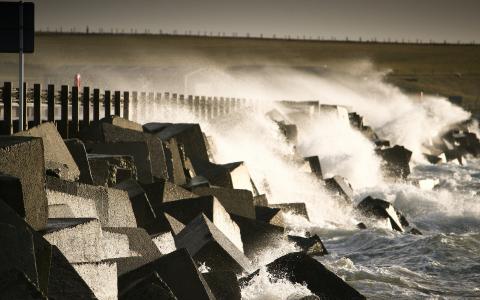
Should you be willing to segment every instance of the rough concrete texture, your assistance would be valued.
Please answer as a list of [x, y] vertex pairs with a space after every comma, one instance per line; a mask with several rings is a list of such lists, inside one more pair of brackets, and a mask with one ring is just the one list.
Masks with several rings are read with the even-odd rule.
[[41, 230], [47, 225], [48, 207], [45, 191], [45, 180], [44, 153], [42, 139], [32, 137], [4, 136], [0, 138], [0, 172], [4, 174], [14, 176], [20, 179], [22, 185], [23, 201], [23, 205], [25, 209], [25, 220], [36, 230]]
[[75, 181], [80, 177], [80, 171], [75, 161], [53, 123], [44, 123], [25, 131], [16, 133], [17, 136], [25, 136], [38, 137], [43, 140], [45, 167], [46, 169], [55, 170], [55, 173], [59, 175], [59, 177], [66, 180]]
[[256, 219], [273, 225], [284, 227], [285, 225], [285, 220], [283, 211], [279, 208], [275, 208], [262, 206], [257, 206], [255, 207], [256, 215]]
[[159, 204], [164, 202], [168, 202], [177, 200], [189, 198], [198, 197], [198, 195], [187, 190], [176, 184], [161, 179], [156, 182], [149, 184], [140, 184], [146, 193], [151, 203], [155, 203]]
[[252, 266], [248, 258], [211, 222], [204, 214], [201, 214], [190, 222], [179, 234], [174, 237], [177, 248], [186, 248], [195, 260], [200, 263], [204, 263], [210, 268], [215, 271], [232, 271], [236, 273], [247, 272], [252, 271]]
[[111, 116], [106, 118], [102, 119], [102, 121], [113, 125], [119, 127], [126, 129], [142, 132], [143, 128], [141, 124], [122, 118], [118, 116]]
[[89, 162], [88, 161], [86, 150], [84, 144], [81, 140], [77, 139], [68, 139], [63, 141], [64, 142], [78, 167], [80, 172], [79, 180], [77, 181], [87, 184], [93, 184], [93, 181]]
[[84, 280], [93, 292], [95, 296], [98, 300], [116, 300], [118, 295], [117, 280], [117, 270], [116, 263], [112, 262], [99, 262], [97, 263], [91, 263], [73, 264], [73, 266], [78, 273]]
[[325, 182], [327, 189], [331, 192], [342, 197], [345, 201], [347, 204], [351, 204], [353, 200], [353, 190], [351, 185], [350, 184], [344, 177], [336, 175], [332, 178], [326, 179]]
[[152, 240], [159, 250], [162, 255], [168, 254], [176, 250], [177, 248], [176, 249], [174, 238], [171, 232], [164, 232], [166, 233], [161, 233], [153, 237], [152, 236]]
[[[44, 234], [44, 238], [50, 243], [58, 247], [68, 260], [71, 263], [100, 262], [105, 255], [102, 241], [102, 229], [99, 221], [94, 219], [87, 219], [83, 222], [72, 226], [68, 226], [69, 219], [64, 219], [64, 223], [60, 225]], [[62, 219], [54, 219], [60, 221]]]
[[26, 274], [16, 269], [12, 269], [0, 273], [0, 299], [5, 300], [15, 299], [30, 300], [39, 300], [43, 299], [47, 300], [47, 298], [29, 278]]
[[249, 190], [255, 196], [259, 194], [249, 174], [248, 169], [243, 162], [237, 162], [221, 165], [205, 162], [200, 163], [196, 160], [195, 165], [197, 175], [204, 176], [213, 185], [227, 188]]
[[84, 198], [94, 199], [99, 219], [103, 227], [137, 227], [137, 225], [131, 204], [127, 193], [120, 190], [72, 182], [66, 181], [53, 177], [47, 176], [47, 188], [52, 191], [60, 192]]
[[96, 202], [92, 199], [82, 197], [47, 189], [46, 193], [49, 206], [49, 218], [53, 218], [51, 208], [56, 205], [66, 205], [69, 209], [72, 214], [72, 218], [94, 218], [98, 219], [98, 215], [95, 203]]
[[125, 290], [123, 292], [119, 299], [124, 300], [137, 300], [141, 299], [146, 300], [177, 300], [173, 293], [166, 283], [161, 279], [157, 272], [152, 272], [150, 275], [145, 277], [131, 285]]
[[22, 185], [20, 179], [14, 176], [6, 175], [0, 173], [0, 199], [10, 206], [20, 217], [25, 218], [26, 213], [24, 204], [23, 200], [23, 196]]
[[73, 211], [72, 211], [68, 205], [64, 204], [54, 204], [50, 205], [49, 203], [48, 208], [48, 214], [49, 218], [75, 218]]
[[85, 145], [89, 153], [101, 154], [118, 155], [128, 155], [133, 157], [135, 165], [137, 169], [138, 175], [138, 180], [144, 183], [152, 183], [153, 181], [152, 164], [148, 146], [146, 142], [142, 141], [137, 142], [127, 142], [105, 143], [88, 143]]
[[187, 179], [184, 168], [184, 163], [182, 159], [177, 141], [173, 138], [163, 141], [163, 146], [164, 150], [169, 181], [179, 185], [183, 185], [187, 183]]
[[245, 256], [254, 261], [256, 255], [262, 250], [265, 249], [274, 244], [273, 241], [283, 238], [284, 232], [284, 228], [279, 226], [272, 225], [267, 223], [243, 217], [241, 216], [231, 215], [231, 217], [240, 228], [241, 236], [244, 249]]
[[240, 234], [240, 230], [235, 222], [230, 217], [228, 213], [218, 200], [212, 196], [202, 196], [204, 197], [193, 198], [164, 203], [158, 208], [153, 207], [157, 211], [167, 213], [182, 223], [187, 224], [199, 215], [203, 213], [206, 217], [210, 219], [221, 232], [230, 239], [235, 246], [243, 252], [243, 247]]
[[185, 224], [182, 223], [173, 217], [166, 213], [164, 215], [170, 225], [171, 229], [171, 231], [175, 236], [185, 228]]
[[268, 200], [266, 195], [265, 194], [261, 194], [253, 197], [254, 199], [254, 205], [257, 206], [268, 206]]
[[192, 192], [200, 196], [212, 195], [216, 197], [228, 212], [234, 214], [242, 216], [249, 218], [255, 219], [255, 210], [253, 196], [250, 190], [231, 189], [218, 187], [197, 187], [192, 189]]
[[120, 276], [118, 280], [119, 294], [121, 295], [128, 290], [130, 285], [135, 282], [139, 281], [149, 276], [154, 272], [158, 274], [170, 288], [174, 295], [179, 299], [191, 299], [202, 300], [206, 299], [211, 300], [215, 299], [204, 279], [202, 275], [198, 272], [197, 267], [192, 260], [186, 249], [180, 249], [169, 254], [165, 255], [150, 263]]
[[137, 171], [133, 156], [128, 155], [120, 155], [98, 154], [88, 154], [87, 158], [89, 162], [92, 176], [93, 183], [94, 185], [107, 186], [111, 187], [125, 179], [137, 179]]
[[136, 256], [141, 255], [130, 250], [130, 245], [128, 236], [125, 234], [117, 233], [108, 231], [103, 228], [102, 233], [103, 238], [102, 240], [104, 252], [104, 256], [103, 259], [111, 259], [118, 258]]
[[308, 212], [307, 211], [306, 204], [304, 203], [297, 202], [295, 203], [281, 203], [269, 204], [269, 207], [276, 208], [280, 208], [283, 212], [288, 213], [292, 213], [303, 217], [309, 220]]
[[234, 272], [228, 271], [213, 271], [215, 272], [202, 273], [211, 290], [217, 300], [241, 300], [241, 292], [237, 278]]

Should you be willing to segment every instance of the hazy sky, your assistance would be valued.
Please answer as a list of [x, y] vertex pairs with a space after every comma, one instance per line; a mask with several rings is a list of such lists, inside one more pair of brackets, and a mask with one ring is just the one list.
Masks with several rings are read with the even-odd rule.
[[73, 27], [84, 30], [88, 24], [93, 31], [100, 27], [109, 30], [115, 27], [129, 32], [132, 27], [143, 33], [147, 27], [152, 32], [178, 30], [179, 34], [191, 29], [193, 33], [200, 31], [246, 34], [285, 35], [300, 36], [349, 38], [356, 39], [386, 38], [397, 39], [451, 41], [480, 42], [480, 0], [314, 0], [131, 0], [36, 0], [37, 18], [36, 23], [37, 29], [53, 29], [62, 27], [65, 31]]

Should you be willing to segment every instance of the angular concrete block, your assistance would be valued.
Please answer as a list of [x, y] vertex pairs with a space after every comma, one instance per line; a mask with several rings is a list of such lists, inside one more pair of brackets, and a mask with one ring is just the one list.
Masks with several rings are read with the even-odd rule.
[[[20, 179], [22, 187], [23, 199], [23, 206], [25, 209], [25, 220], [36, 230], [41, 230], [47, 225], [48, 207], [45, 191], [45, 175], [43, 147], [42, 139], [38, 138], [12, 136], [6, 137], [4, 136], [0, 138], [0, 172], [4, 174], [16, 177]], [[14, 207], [20, 207], [20, 204]]]
[[411, 160], [412, 152], [402, 146], [395, 145], [394, 147], [382, 150], [377, 150], [376, 152], [385, 162], [384, 170], [385, 170], [387, 176], [398, 178], [406, 179], [410, 173], [409, 161]]
[[89, 162], [88, 161], [87, 155], [84, 143], [78, 139], [68, 139], [64, 141], [66, 146], [73, 158], [80, 171], [79, 179], [78, 181], [82, 183], [89, 184], [93, 184], [93, 181]]
[[235, 222], [230, 217], [228, 213], [218, 200], [212, 196], [205, 196], [196, 198], [186, 199], [165, 203], [160, 206], [153, 208], [159, 213], [167, 213], [182, 223], [187, 224], [198, 216], [198, 215], [203, 213], [206, 217], [210, 219], [221, 232], [230, 239], [235, 246], [243, 252], [243, 247], [240, 234], [240, 230]]
[[357, 209], [363, 214], [368, 217], [372, 217], [378, 219], [382, 219], [388, 222], [391, 228], [397, 231], [404, 232], [404, 226], [408, 226], [408, 223], [404, 217], [394, 208], [392, 204], [384, 200], [380, 199], [376, 199], [369, 196], [364, 199], [357, 205]]
[[204, 196], [211, 195], [216, 197], [227, 211], [227, 212], [249, 218], [255, 219], [255, 210], [253, 197], [252, 192], [248, 190], [232, 189], [219, 187], [197, 187], [192, 189], [192, 192], [200, 196]]
[[268, 200], [266, 195], [265, 194], [261, 194], [253, 197], [254, 199], [254, 205], [257, 206], [268, 206]]
[[177, 250], [174, 239], [173, 234], [170, 232], [165, 232], [156, 235], [152, 237], [152, 240], [162, 254], [163, 255], [168, 254]]
[[276, 208], [280, 208], [283, 212], [288, 213], [292, 213], [303, 217], [309, 220], [309, 218], [307, 210], [305, 203], [301, 203], [299, 202], [297, 203], [281, 203], [269, 204], [269, 207]]
[[117, 276], [117, 268], [115, 262], [98, 262], [92, 263], [73, 264], [73, 266], [77, 272], [82, 278], [85, 282], [90, 288], [98, 300], [114, 300], [118, 299]]
[[64, 181], [54, 177], [47, 176], [47, 188], [50, 190], [90, 199], [94, 200], [99, 219], [103, 227], [137, 227], [137, 225], [130, 200], [128, 196], [127, 192], [121, 190], [90, 185], [83, 184], [74, 182]]
[[38, 137], [42, 139], [44, 151], [45, 167], [48, 170], [52, 170], [62, 179], [73, 181], [77, 180], [80, 176], [80, 171], [75, 161], [69, 151], [58, 131], [53, 123], [44, 123], [25, 131], [14, 134], [20, 136]]
[[136, 165], [132, 156], [128, 155], [91, 154], [89, 153], [88, 159], [91, 169], [93, 184], [102, 186], [111, 187], [124, 180], [129, 179], [136, 179], [138, 178]]
[[165, 180], [159, 179], [158, 181], [150, 184], [141, 184], [142, 188], [146, 193], [151, 203], [159, 204], [164, 202], [168, 202], [177, 200], [189, 198], [198, 197], [198, 195], [187, 190], [178, 185]]
[[140, 256], [140, 254], [130, 251], [130, 245], [128, 236], [125, 234], [107, 231], [106, 228], [102, 228], [102, 241], [103, 245], [102, 246], [104, 250], [104, 255], [103, 260], [109, 260], [117, 258], [123, 258], [127, 257]]
[[53, 205], [48, 205], [48, 214], [49, 218], [75, 218], [73, 211], [72, 211], [68, 205], [64, 204], [51, 204]]
[[315, 175], [317, 179], [323, 179], [323, 175], [321, 166], [320, 161], [318, 156], [312, 156], [308, 157], [305, 157], [304, 160], [308, 163], [311, 173]]
[[58, 247], [68, 260], [71, 263], [99, 262], [105, 256], [102, 241], [102, 229], [99, 221], [95, 219], [49, 219], [49, 223], [46, 230], [42, 232], [45, 239], [50, 243]]
[[11, 269], [7, 271], [0, 272], [0, 299], [5, 300], [13, 299], [32, 300], [47, 300], [47, 298], [29, 278], [28, 276], [21, 271], [16, 269]]
[[282, 239], [284, 234], [284, 228], [263, 222], [235, 215], [231, 215], [231, 217], [240, 228], [242, 243], [243, 243], [244, 251], [246, 257], [253, 261], [260, 251], [267, 248], [272, 245], [274, 240]]
[[251, 178], [247, 168], [243, 162], [236, 162], [222, 165], [212, 164], [214, 163], [194, 161], [196, 174], [207, 178], [211, 184], [216, 186], [234, 189], [240, 189], [249, 190], [255, 196], [259, 194]]
[[282, 227], [286, 226], [285, 225], [285, 221], [284, 214], [281, 208], [274, 208], [262, 206], [257, 206], [255, 207], [256, 213], [256, 219], [263, 222]]
[[236, 273], [252, 270], [252, 266], [250, 260], [217, 228], [203, 213], [189, 223], [179, 234], [174, 237], [177, 248], [186, 248], [197, 263], [204, 263], [210, 268], [215, 271], [232, 271]]
[[[297, 252], [288, 254], [277, 259], [266, 266], [268, 272], [279, 279], [284, 278], [294, 283], [304, 284], [314, 294], [323, 299], [367, 299], [365, 297], [332, 272], [327, 269], [318, 261], [304, 253]], [[258, 271], [240, 280], [240, 284], [245, 284], [260, 272]]]
[[159, 276], [168, 286], [177, 299], [195, 299], [202, 300], [207, 299], [211, 300], [215, 299], [210, 289], [206, 283], [202, 275], [198, 271], [196, 266], [192, 260], [186, 249], [181, 249], [163, 256], [148, 264], [120, 276], [118, 280], [119, 295], [123, 295], [135, 282], [139, 282], [144, 279], [152, 275], [155, 271]]
[[166, 213], [164, 215], [170, 225], [171, 229], [171, 232], [175, 235], [176, 235], [182, 231], [185, 227], [185, 224], [182, 223], [173, 217]]
[[289, 235], [287, 237], [290, 242], [292, 242], [304, 252], [309, 255], [316, 256], [322, 256], [328, 254], [328, 252], [320, 238], [315, 234], [314, 236], [308, 237], [304, 237]]
[[183, 185], [187, 183], [187, 178], [182, 154], [180, 152], [180, 148], [177, 142], [173, 137], [163, 142], [165, 156], [168, 175], [169, 180], [174, 183], [179, 185]]
[[[92, 199], [82, 197], [47, 189], [47, 198], [49, 206], [49, 218], [63, 218], [67, 217], [67, 214], [63, 217], [57, 213], [67, 213], [71, 212], [71, 218], [93, 218], [98, 219], [98, 213], [96, 207], [95, 201]], [[52, 216], [52, 209], [56, 209], [55, 210], [57, 217]], [[62, 205], [67, 207], [68, 209], [60, 207]]]
[[228, 271], [215, 271], [202, 274], [208, 284], [214, 295], [217, 300], [241, 300], [241, 292], [237, 278], [234, 272]]
[[177, 300], [173, 293], [166, 283], [161, 279], [157, 272], [151, 272], [150, 275], [143, 278], [131, 285], [126, 289], [122, 293], [118, 299], [125, 300], [133, 300], [148, 299], [155, 300], [153, 299], [164, 300]]
[[118, 155], [125, 155], [132, 156], [138, 173], [138, 178], [140, 182], [147, 183], [152, 183], [153, 181], [152, 164], [148, 147], [147, 143], [143, 141], [137, 142], [127, 142], [105, 143], [86, 143], [86, 148], [89, 153], [99, 154]]
[[346, 204], [351, 204], [353, 200], [353, 191], [352, 187], [348, 181], [343, 177], [337, 175], [332, 178], [326, 179], [325, 178], [325, 183], [328, 190], [335, 195], [342, 197]]
[[20, 179], [14, 176], [6, 175], [0, 173], [0, 199], [10, 206], [20, 217], [25, 218], [26, 214], [25, 209], [23, 197], [22, 185]]

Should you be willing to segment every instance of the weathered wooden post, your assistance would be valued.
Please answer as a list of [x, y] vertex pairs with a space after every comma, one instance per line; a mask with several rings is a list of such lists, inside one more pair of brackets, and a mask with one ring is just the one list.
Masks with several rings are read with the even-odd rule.
[[[20, 107], [23, 107], [23, 127], [22, 125], [23, 130], [27, 130], [28, 128], [28, 118], [27, 111], [28, 113], [27, 106], [27, 85], [25, 81], [23, 84], [23, 105]], [[17, 127], [18, 129], [18, 126]]]
[[88, 87], [84, 87], [83, 90], [83, 95], [82, 99], [83, 107], [83, 119], [82, 128], [85, 128], [89, 126], [90, 122], [90, 88]]
[[178, 102], [179, 110], [185, 111], [185, 98], [183, 94], [181, 94], [180, 93]]
[[219, 102], [219, 116], [224, 116], [225, 112], [225, 99], [224, 97], [220, 97]]
[[217, 97], [213, 97], [212, 104], [212, 108], [213, 116], [211, 117], [216, 118], [218, 117], [219, 110], [218, 107], [218, 99]]
[[131, 105], [132, 117], [132, 121], [137, 121], [138, 119], [138, 93], [137, 91], [133, 91], [132, 94]]
[[42, 110], [43, 112], [41, 105], [42, 105], [41, 100], [41, 85], [39, 84], [34, 84], [33, 95], [33, 105], [34, 111], [33, 126], [37, 126], [41, 124], [42, 122]]
[[123, 118], [129, 120], [129, 105], [130, 107], [129, 92], [127, 91], [124, 92], [123, 109]]
[[117, 116], [121, 116], [121, 95], [120, 91], [115, 91], [114, 96], [114, 115]]
[[3, 134], [5, 134], [9, 135], [13, 134], [12, 110], [12, 87], [11, 82], [4, 82], [3, 92], [3, 96], [2, 98], [4, 106], [4, 119]]
[[192, 95], [188, 95], [187, 102], [187, 107], [189, 112], [193, 114], [194, 110], [193, 96]]
[[72, 89], [72, 98], [71, 102], [72, 102], [71, 123], [71, 129], [70, 136], [75, 138], [78, 134], [79, 130], [79, 101], [78, 86], [73, 86]]
[[68, 106], [69, 102], [68, 104], [69, 89], [68, 85], [62, 85], [61, 88], [61, 93], [60, 97], [61, 101], [61, 119], [59, 128], [59, 132], [64, 139], [68, 139], [68, 123], [69, 119]]
[[155, 96], [155, 99], [153, 105], [153, 111], [155, 116], [160, 116], [161, 104], [162, 93], [161, 92], [157, 92]]
[[47, 118], [48, 122], [54, 122], [55, 124], [55, 88], [53, 84], [49, 84], [47, 88]]
[[153, 107], [155, 99], [155, 93], [153, 92], [149, 92], [148, 97], [148, 102], [147, 100], [145, 111], [148, 112], [147, 115], [147, 120], [152, 121], [154, 121], [155, 117], [154, 111], [154, 107]]
[[225, 97], [225, 108], [224, 106], [225, 111], [225, 115], [226, 115], [230, 114], [230, 110], [231, 106], [230, 101], [231, 103], [231, 99], [227, 97], [226, 99]]
[[208, 97], [206, 103], [206, 115], [205, 119], [208, 120], [210, 120], [212, 117], [212, 97]]
[[194, 101], [194, 114], [196, 118], [199, 118], [200, 114], [200, 98], [199, 96], [195, 96]]
[[138, 116], [137, 122], [141, 122], [144, 123], [145, 119], [146, 98], [147, 96], [146, 92], [141, 92], [140, 95], [140, 97], [138, 101], [138, 113], [137, 118]]
[[99, 121], [100, 119], [100, 90], [98, 89], [94, 89], [93, 96], [93, 121]]
[[206, 101], [205, 96], [201, 96], [200, 99], [200, 120], [205, 120], [206, 118]]
[[104, 117], [110, 117], [111, 115], [111, 92], [108, 90], [106, 90], [104, 94]]

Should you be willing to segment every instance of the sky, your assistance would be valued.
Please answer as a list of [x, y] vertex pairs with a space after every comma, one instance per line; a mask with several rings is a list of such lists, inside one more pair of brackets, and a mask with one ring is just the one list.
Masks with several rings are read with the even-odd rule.
[[219, 32], [245, 34], [283, 37], [287, 35], [294, 37], [300, 36], [344, 39], [348, 39], [409, 40], [463, 42], [480, 42], [480, 0], [296, 0], [117, 0], [36, 0], [36, 28], [42, 30], [53, 30], [61, 28], [65, 32], [73, 28], [84, 31], [87, 25], [91, 31], [97, 31], [100, 27], [109, 32], [112, 28], [129, 32], [133, 29], [144, 33], [146, 28], [152, 33], [165, 32], [172, 33], [174, 29], [179, 33], [190, 31], [195, 34], [199, 32]]

